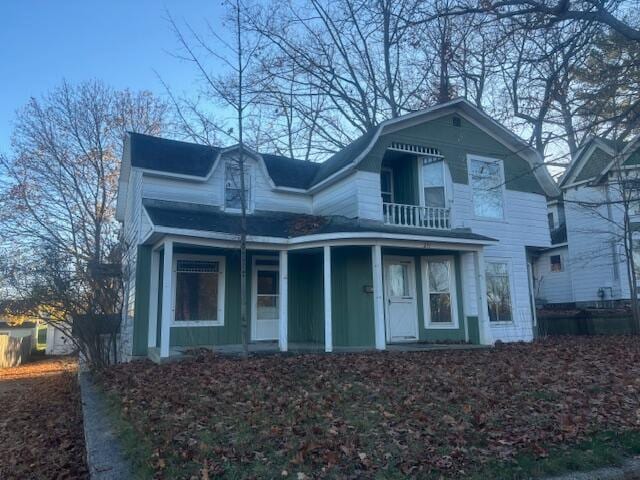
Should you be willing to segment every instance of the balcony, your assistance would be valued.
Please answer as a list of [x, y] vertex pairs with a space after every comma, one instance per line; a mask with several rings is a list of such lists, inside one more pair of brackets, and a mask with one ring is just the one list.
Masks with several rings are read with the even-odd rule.
[[450, 208], [431, 207], [383, 202], [383, 218], [385, 224], [397, 226], [423, 228], [443, 230], [447, 230], [451, 228], [450, 223]]

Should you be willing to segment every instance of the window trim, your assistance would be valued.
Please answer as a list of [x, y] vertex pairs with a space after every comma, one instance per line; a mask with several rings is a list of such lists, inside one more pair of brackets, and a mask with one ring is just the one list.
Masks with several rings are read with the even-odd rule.
[[[174, 254], [172, 269], [172, 285], [171, 320], [170, 327], [183, 327], [224, 326], [225, 304], [224, 306], [225, 292], [225, 267], [226, 257], [222, 256], [187, 254]], [[176, 320], [177, 286], [177, 264], [178, 260], [213, 261], [218, 263], [218, 320]]]
[[[425, 329], [459, 329], [459, 318], [457, 290], [456, 264], [454, 255], [432, 255], [421, 257], [422, 300], [423, 306], [423, 321]], [[452, 322], [448, 323], [440, 322], [431, 322], [431, 316], [429, 296], [431, 292], [428, 280], [428, 264], [430, 260], [446, 260], [450, 262], [449, 294], [451, 295], [451, 308]]]
[[[504, 222], [506, 219], [506, 186], [504, 170], [504, 163], [503, 159], [482, 156], [474, 154], [467, 154], [467, 179], [469, 187], [471, 191], [471, 197], [473, 213], [473, 218], [479, 220], [497, 222]], [[502, 201], [502, 213], [501, 217], [491, 217], [481, 216], [476, 214], [476, 204], [471, 175], [471, 165], [472, 161], [478, 161], [486, 163], [498, 163], [499, 167], [500, 181], [500, 189]]]
[[[254, 209], [254, 196], [253, 188], [254, 182], [252, 164], [251, 166], [246, 158], [244, 163], [245, 175], [249, 181], [247, 188], [249, 198], [246, 207], [246, 213], [252, 213]], [[223, 164], [223, 173], [222, 196], [222, 211], [230, 213], [241, 213], [243, 209], [239, 208], [227, 207], [226, 202], [227, 164], [229, 161], [237, 163], [234, 159], [226, 159]]]
[[[511, 308], [511, 320], [506, 321], [502, 320], [498, 321], [491, 321], [488, 315], [488, 309], [487, 312], [487, 321], [490, 326], [497, 326], [514, 325], [515, 323], [516, 311], [515, 294], [512, 262], [510, 258], [502, 257], [489, 257], [485, 259], [485, 286], [486, 284], [486, 276], [487, 264], [496, 263], [506, 264], [509, 278], [509, 293]], [[485, 292], [487, 299], [487, 308], [488, 306], [488, 292]]]
[[[382, 189], [382, 181], [380, 181], [381, 197], [381, 199], [384, 193], [390, 194], [391, 198], [391, 202], [389, 203], [395, 203], [394, 181], [394, 177], [393, 170], [391, 167], [381, 167], [381, 175], [383, 171], [389, 172], [390, 176], [390, 191], [388, 192], [383, 192]], [[383, 198], [383, 203], [385, 203], [384, 200]]]

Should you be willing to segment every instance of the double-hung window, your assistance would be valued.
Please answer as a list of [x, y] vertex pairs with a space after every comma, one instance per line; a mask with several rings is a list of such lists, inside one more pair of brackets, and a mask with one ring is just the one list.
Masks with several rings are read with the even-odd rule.
[[513, 320], [510, 277], [509, 272], [509, 265], [507, 262], [494, 261], [486, 263], [486, 283], [489, 317], [490, 322], [509, 322]]
[[453, 328], [457, 327], [457, 320], [455, 282], [454, 263], [452, 257], [432, 257], [430, 258], [423, 258], [423, 269], [426, 278], [424, 282], [427, 290], [425, 297], [425, 309], [427, 316], [426, 328], [449, 327]]
[[175, 290], [174, 321], [176, 326], [195, 324], [223, 325], [224, 299], [224, 286], [223, 282], [224, 264], [224, 259], [216, 257], [209, 259], [177, 258], [175, 264]]
[[502, 162], [499, 160], [481, 159], [472, 157], [469, 161], [469, 179], [473, 194], [473, 198], [474, 212], [476, 217], [496, 219], [504, 218], [503, 180], [502, 169]]
[[[242, 206], [242, 187], [241, 182], [240, 167], [239, 163], [233, 160], [228, 160], [225, 164], [225, 209], [241, 210]], [[247, 211], [250, 210], [250, 191], [251, 193], [250, 182], [249, 166], [245, 160], [243, 167], [245, 182], [244, 181], [245, 205]]]
[[440, 159], [435, 160], [425, 157], [422, 168], [423, 174], [423, 181], [425, 206], [430, 207], [437, 207], [442, 208], [446, 207], [444, 168], [444, 161]]

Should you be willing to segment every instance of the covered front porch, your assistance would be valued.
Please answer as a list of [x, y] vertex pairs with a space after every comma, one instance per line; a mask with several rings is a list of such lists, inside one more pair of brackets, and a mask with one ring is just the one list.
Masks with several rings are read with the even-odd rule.
[[[374, 235], [360, 235], [356, 238], [326, 238], [290, 239], [285, 242], [248, 241], [246, 281], [247, 311], [250, 351], [255, 353], [284, 352], [333, 352], [420, 348], [446, 344], [487, 345], [493, 343], [488, 324], [482, 241], [450, 238], [435, 242], [378, 238]], [[134, 322], [133, 354], [161, 361], [199, 347], [211, 348], [222, 353], [240, 352], [243, 339], [240, 308], [240, 254], [235, 241], [176, 235], [163, 235], [150, 244], [140, 246], [138, 251], [136, 304]]]

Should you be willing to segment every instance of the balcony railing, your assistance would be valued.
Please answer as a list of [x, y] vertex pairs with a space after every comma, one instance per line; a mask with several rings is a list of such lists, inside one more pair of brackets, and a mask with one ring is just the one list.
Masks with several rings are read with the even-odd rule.
[[416, 227], [445, 230], [451, 228], [450, 223], [450, 209], [446, 208], [432, 207], [391, 203], [383, 202], [383, 216], [385, 224], [410, 227]]

